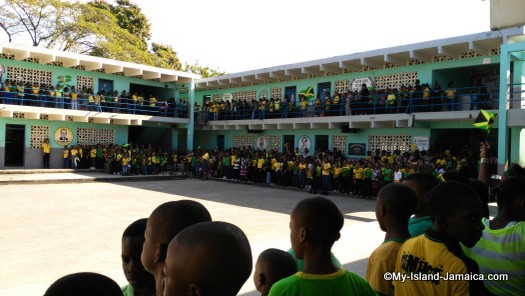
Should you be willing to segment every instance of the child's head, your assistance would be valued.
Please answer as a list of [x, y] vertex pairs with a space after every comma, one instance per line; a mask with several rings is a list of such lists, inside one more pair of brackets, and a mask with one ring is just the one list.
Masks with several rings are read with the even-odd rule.
[[525, 176], [511, 176], [502, 180], [499, 186], [493, 189], [497, 199], [498, 209], [498, 215], [504, 215], [506, 219], [517, 222], [521, 221], [525, 221]]
[[344, 221], [343, 215], [334, 203], [328, 199], [323, 197], [314, 197], [304, 199], [297, 204], [291, 213], [290, 230], [290, 235], [292, 247], [297, 259], [304, 259], [304, 245], [307, 243], [313, 247], [326, 250], [330, 250], [332, 246], [340, 237], [340, 231], [343, 227]]
[[144, 235], [148, 219], [144, 218], [136, 221], [129, 225], [125, 230], [122, 237], [122, 265], [125, 276], [130, 285], [131, 285], [136, 292], [145, 289], [152, 289], [154, 292], [155, 286], [155, 281], [154, 276], [146, 271], [141, 261], [141, 254], [143, 249]]
[[403, 180], [403, 184], [404, 184], [412, 189], [416, 194], [418, 199], [417, 204], [416, 210], [413, 212], [416, 214], [420, 214], [425, 215], [428, 211], [427, 201], [429, 192], [437, 185], [439, 184], [439, 180], [432, 174], [428, 172], [417, 172], [409, 175]]
[[179, 232], [170, 243], [164, 268], [164, 296], [179, 295], [236, 295], [250, 275], [252, 268], [252, 260], [251, 249], [247, 238], [241, 229], [234, 225], [226, 222], [203, 222], [188, 227]]
[[482, 205], [478, 194], [469, 186], [456, 181], [448, 181], [438, 185], [430, 192], [428, 202], [429, 211], [433, 221], [433, 227], [435, 231], [450, 235], [469, 248], [475, 245], [482, 235], [483, 225], [481, 221], [482, 217]]
[[55, 281], [45, 292], [44, 296], [65, 296], [69, 295], [86, 296], [122, 296], [122, 292], [117, 283], [108, 277], [97, 273], [87, 272], [81, 272], [67, 275]]
[[388, 231], [389, 223], [391, 221], [395, 221], [397, 225], [403, 225], [407, 228], [409, 218], [415, 211], [417, 204], [417, 197], [414, 191], [409, 187], [405, 185], [397, 183], [390, 183], [382, 188], [379, 192], [376, 202], [376, 207], [375, 211], [378, 222], [382, 231]]
[[291, 254], [282, 250], [272, 248], [264, 251], [260, 254], [255, 265], [254, 278], [254, 283], [257, 290], [264, 296], [268, 295], [269, 291], [273, 284], [282, 279], [290, 276], [296, 273], [297, 269], [295, 260]]
[[178, 201], [173, 201], [162, 204], [153, 211], [148, 220], [145, 235], [145, 239], [141, 259], [144, 266], [147, 271], [154, 274], [158, 274], [166, 257], [167, 248], [170, 241], [183, 229], [191, 225], [202, 222], [211, 221], [211, 216], [207, 209], [201, 204], [195, 201], [189, 200], [182, 200]]

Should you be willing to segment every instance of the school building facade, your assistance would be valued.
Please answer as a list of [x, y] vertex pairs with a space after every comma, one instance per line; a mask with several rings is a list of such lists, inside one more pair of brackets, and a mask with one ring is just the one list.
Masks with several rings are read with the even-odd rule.
[[[162, 147], [165, 151], [241, 147], [250, 147], [283, 151], [307, 148], [311, 151], [338, 149], [351, 158], [365, 157], [367, 151], [384, 150], [410, 151], [415, 143], [420, 150], [427, 150], [434, 146], [451, 147], [457, 150], [465, 146], [476, 147], [481, 138], [489, 140], [496, 149], [501, 168], [505, 158], [525, 165], [525, 156], [521, 149], [525, 144], [525, 115], [522, 91], [525, 74], [522, 56], [525, 51], [524, 30], [516, 28], [449, 38], [231, 74], [203, 79], [191, 74], [112, 60], [7, 44], [0, 44], [1, 80], [21, 80], [27, 83], [76, 87], [77, 91], [83, 88], [99, 91], [151, 95], [159, 101], [170, 102], [166, 107], [139, 108], [137, 103], [107, 102], [102, 108], [78, 107], [74, 110], [68, 101], [55, 102], [46, 97], [32, 96], [30, 86], [26, 87], [24, 101], [20, 99], [15, 88], [11, 88], [8, 100], [0, 101], [0, 168], [38, 168], [42, 166], [40, 146], [44, 138], [50, 138], [52, 149], [52, 166], [60, 167], [63, 145], [149, 143]], [[415, 85], [416, 80], [433, 88], [438, 82], [444, 92], [451, 81], [456, 92], [452, 105], [441, 97], [423, 104], [410, 99], [409, 91], [394, 104], [384, 103], [389, 90]], [[481, 106], [499, 114], [490, 133], [486, 134], [473, 124]], [[342, 97], [350, 91], [359, 91], [364, 82], [373, 92], [365, 102], [348, 107]], [[284, 108], [261, 111], [256, 102], [262, 98], [288, 107], [285, 115]], [[471, 108], [473, 90], [478, 88], [477, 82], [482, 82], [485, 102]], [[315, 97], [324, 102], [325, 97], [333, 98], [336, 93], [340, 95], [338, 104], [333, 103], [331, 109], [320, 110]], [[66, 134], [67, 141], [59, 139]], [[304, 94], [305, 102], [299, 100]], [[282, 101], [288, 98], [288, 105]]]

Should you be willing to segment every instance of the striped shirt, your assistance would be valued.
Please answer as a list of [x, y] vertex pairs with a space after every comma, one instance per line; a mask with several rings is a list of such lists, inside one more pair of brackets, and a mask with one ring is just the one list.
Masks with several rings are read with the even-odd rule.
[[488, 274], [508, 274], [508, 280], [496, 281], [491, 281], [485, 280], [484, 285], [490, 292], [496, 295], [522, 295], [525, 290], [525, 222], [511, 222], [504, 228], [492, 230], [489, 226], [489, 220], [485, 218], [482, 222], [485, 226], [481, 240], [471, 249], [463, 248], [466, 254], [477, 262], [481, 273], [487, 278]]

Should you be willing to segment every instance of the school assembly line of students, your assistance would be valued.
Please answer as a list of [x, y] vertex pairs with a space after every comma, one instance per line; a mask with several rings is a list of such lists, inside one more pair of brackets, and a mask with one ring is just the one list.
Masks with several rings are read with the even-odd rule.
[[[523, 236], [525, 231], [525, 168], [512, 164], [501, 183], [493, 190], [498, 204], [498, 215], [491, 220], [486, 210], [488, 201], [480, 197], [476, 179], [470, 179], [455, 170], [444, 173], [440, 179], [427, 172], [416, 172], [401, 182], [392, 182], [379, 189], [375, 211], [379, 226], [385, 233], [385, 241], [370, 255], [365, 279], [343, 267], [331, 251], [333, 244], [340, 238], [344, 220], [343, 215], [334, 202], [325, 197], [312, 197], [300, 200], [291, 211], [289, 224], [291, 249], [287, 252], [271, 248], [259, 254], [252, 279], [256, 288], [263, 296], [298, 295], [502, 295], [522, 295], [525, 290], [525, 261]], [[250, 276], [252, 269], [252, 251], [247, 237], [239, 227], [227, 222], [213, 221], [211, 213], [200, 203], [192, 200], [179, 200], [164, 203], [158, 206], [147, 219], [143, 218], [131, 223], [122, 235], [122, 260], [124, 273], [129, 283], [121, 291], [113, 280], [95, 273], [77, 273], [64, 276], [51, 285], [44, 295], [165, 295], [236, 295]], [[481, 145], [478, 180], [484, 187], [488, 184], [489, 160], [489, 144], [484, 141]]]
[[147, 146], [141, 145], [126, 144], [122, 146], [116, 145], [106, 145], [98, 144], [90, 146], [75, 145], [71, 147], [65, 146], [63, 150], [63, 168], [79, 168], [104, 169], [105, 173], [125, 176], [128, 175], [146, 175], [167, 174], [169, 170], [168, 165], [173, 157], [177, 158], [175, 153], [170, 159], [167, 152], [164, 152], [160, 149], [155, 149], [150, 145]]
[[[477, 159], [466, 149], [458, 153], [453, 153], [447, 148], [434, 154], [426, 151], [419, 152], [415, 148], [412, 152], [386, 151], [369, 152], [365, 159], [352, 159], [344, 157], [340, 151], [335, 150], [331, 152], [321, 151], [311, 156], [306, 148], [302, 154], [298, 149], [293, 153], [281, 153], [274, 150], [256, 150], [252, 148], [241, 147], [229, 149], [222, 151], [214, 150], [210, 151], [198, 150], [185, 156], [180, 156], [177, 160], [180, 170], [186, 175], [191, 174], [198, 176], [202, 174], [201, 155], [208, 154], [207, 175], [211, 177], [253, 182], [259, 184], [272, 184], [280, 186], [291, 186], [305, 189], [314, 194], [325, 194], [334, 193], [366, 197], [376, 196], [378, 191], [385, 185], [394, 182], [398, 183], [412, 174], [419, 171], [429, 171], [436, 177], [447, 171], [454, 170], [466, 170], [468, 175], [475, 175], [477, 170]], [[495, 163], [495, 159], [491, 158], [491, 165]]]

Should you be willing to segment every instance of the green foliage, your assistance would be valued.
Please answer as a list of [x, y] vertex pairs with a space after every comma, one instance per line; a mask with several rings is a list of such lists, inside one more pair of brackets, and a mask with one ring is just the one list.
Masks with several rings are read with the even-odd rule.
[[151, 24], [138, 5], [132, 3], [128, 0], [116, 0], [116, 5], [112, 5], [105, 2], [96, 1], [87, 3], [90, 5], [108, 11], [116, 17], [118, 26], [123, 29], [127, 30], [131, 34], [142, 40], [145, 45], [151, 38]]
[[223, 75], [228, 73], [220, 71], [217, 69], [213, 69], [208, 66], [203, 66], [199, 64], [201, 63], [197, 60], [194, 64], [189, 64], [187, 63], [184, 68], [185, 73], [186, 72], [191, 73], [199, 75], [203, 78], [204, 78]]
[[159, 44], [154, 42], [152, 44], [151, 53], [155, 58], [156, 66], [164, 68], [177, 70], [181, 71], [182, 67], [181, 63], [175, 51], [172, 46], [163, 44]]
[[13, 35], [27, 34], [30, 38], [33, 46], [38, 46], [42, 43], [46, 43], [48, 40], [52, 39], [55, 34], [57, 34], [56, 29], [59, 25], [62, 19], [60, 16], [64, 14], [64, 8], [67, 6], [61, 0], [4, 0], [0, 2], [0, 16], [1, 26], [8, 36], [11, 42]]

